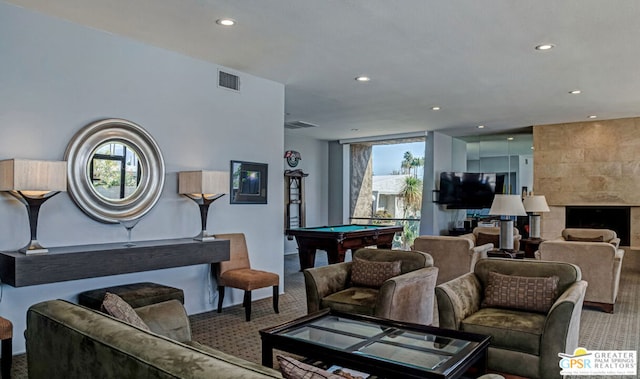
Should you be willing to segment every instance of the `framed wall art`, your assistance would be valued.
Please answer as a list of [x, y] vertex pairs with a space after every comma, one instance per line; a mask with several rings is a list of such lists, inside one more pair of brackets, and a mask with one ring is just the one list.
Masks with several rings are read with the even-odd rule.
[[230, 204], [267, 204], [268, 165], [263, 163], [248, 162], [242, 161], [236, 161], [232, 160], [230, 166]]

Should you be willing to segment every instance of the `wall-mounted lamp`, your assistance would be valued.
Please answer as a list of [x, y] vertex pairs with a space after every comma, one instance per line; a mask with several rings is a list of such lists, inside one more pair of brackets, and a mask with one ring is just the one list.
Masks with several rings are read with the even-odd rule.
[[49, 252], [37, 240], [37, 226], [40, 207], [46, 201], [61, 191], [66, 191], [67, 183], [67, 166], [65, 161], [45, 161], [14, 159], [0, 161], [0, 191], [7, 191], [23, 203], [27, 207], [31, 234], [30, 243], [19, 251], [27, 254], [44, 253]]
[[500, 244], [499, 248], [502, 250], [513, 250], [513, 220], [509, 217], [514, 216], [527, 216], [520, 195], [506, 195], [496, 194], [489, 212], [489, 215], [497, 215], [501, 216], [500, 225]]
[[230, 182], [230, 177], [229, 172], [223, 171], [185, 171], [178, 174], [179, 186], [178, 192], [192, 199], [198, 204], [200, 209], [202, 230], [194, 239], [201, 241], [213, 240], [215, 237], [209, 234], [206, 229], [207, 223], [208, 208], [211, 203], [228, 193]]
[[540, 212], [550, 212], [545, 196], [541, 195], [536, 195], [534, 196], [526, 196], [523, 200], [523, 204], [525, 209], [529, 214], [529, 232], [530, 238], [540, 239]]

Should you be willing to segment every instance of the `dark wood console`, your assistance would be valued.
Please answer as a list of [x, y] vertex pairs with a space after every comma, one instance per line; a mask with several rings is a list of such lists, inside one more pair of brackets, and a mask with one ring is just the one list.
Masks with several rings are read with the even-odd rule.
[[123, 243], [116, 243], [59, 247], [49, 248], [49, 253], [28, 255], [18, 252], [0, 252], [0, 277], [3, 282], [15, 287], [19, 287], [97, 277], [177, 267], [201, 264], [206, 264], [229, 260], [230, 252], [229, 240], [217, 240], [202, 242], [185, 238], [180, 239], [137, 241], [135, 246], [125, 247]]

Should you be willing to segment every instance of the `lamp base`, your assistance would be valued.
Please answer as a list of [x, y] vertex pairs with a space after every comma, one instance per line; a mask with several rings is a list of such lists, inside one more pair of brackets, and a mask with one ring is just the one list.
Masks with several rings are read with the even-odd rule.
[[540, 215], [536, 214], [531, 214], [529, 217], [529, 237], [539, 239], [541, 235], [540, 226]]
[[514, 246], [513, 237], [513, 220], [500, 220], [500, 244], [499, 248], [502, 250], [513, 250]]
[[196, 236], [192, 239], [203, 242], [211, 241], [215, 240], [215, 236], [211, 235], [206, 231], [207, 223], [208, 210], [211, 203], [224, 195], [220, 195], [212, 198], [206, 198], [204, 194], [199, 197], [195, 197], [191, 195], [187, 194], [185, 195], [195, 201], [198, 205], [200, 210], [201, 216], [201, 223], [202, 231]]
[[29, 244], [23, 248], [18, 251], [27, 255], [38, 254], [43, 254], [48, 253], [49, 250], [40, 245], [40, 243], [36, 240], [31, 240]]
[[215, 236], [210, 234], [205, 230], [203, 230], [196, 236], [192, 239], [203, 242], [213, 241], [216, 240]]
[[27, 254], [25, 255], [36, 254], [43, 254], [48, 252], [48, 249], [41, 246], [37, 239], [37, 227], [39, 211], [42, 204], [49, 199], [59, 193], [59, 191], [46, 192], [43, 194], [34, 197], [22, 191], [9, 191], [9, 193], [23, 203], [27, 207], [30, 230], [30, 243], [25, 247], [18, 251]]

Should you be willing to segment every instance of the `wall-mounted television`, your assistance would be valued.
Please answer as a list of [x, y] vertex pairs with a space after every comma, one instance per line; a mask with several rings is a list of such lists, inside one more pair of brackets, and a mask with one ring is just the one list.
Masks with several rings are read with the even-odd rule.
[[440, 186], [438, 202], [440, 204], [447, 205], [447, 208], [468, 209], [490, 208], [497, 188], [502, 192], [502, 183], [496, 183], [505, 178], [501, 175], [497, 175], [494, 173], [478, 173], [456, 172], [442, 172], [440, 175]]

